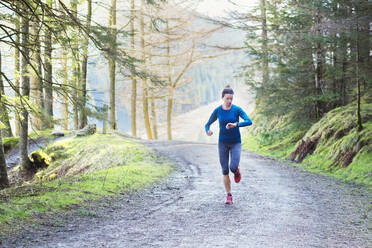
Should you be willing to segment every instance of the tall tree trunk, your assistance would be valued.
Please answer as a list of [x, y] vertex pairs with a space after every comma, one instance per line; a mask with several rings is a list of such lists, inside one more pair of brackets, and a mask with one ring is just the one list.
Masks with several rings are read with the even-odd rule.
[[[6, 167], [6, 162], [3, 147], [2, 138], [2, 134], [0, 131], [0, 190], [5, 188], [9, 187], [9, 182]], [[0, 104], [2, 104], [1, 99], [1, 94], [0, 97]]]
[[[86, 37], [84, 42], [83, 53], [82, 70], [81, 91], [80, 103], [81, 102], [79, 117], [80, 117], [80, 122], [79, 120], [80, 127], [78, 128], [84, 128], [87, 124], [86, 104], [87, 100], [86, 98], [87, 96], [87, 92], [86, 88], [87, 82], [87, 71], [88, 53], [89, 39], [90, 38]], [[87, 16], [86, 31], [89, 35], [90, 31], [91, 22], [92, 10], [92, 2], [91, 0], [87, 0], [88, 5]]]
[[168, 140], [172, 140], [172, 127], [171, 123], [172, 115], [173, 106], [174, 90], [173, 86], [169, 86], [169, 92], [167, 110], [167, 130]]
[[[73, 112], [74, 130], [77, 130], [79, 127], [79, 117], [78, 113], [79, 107], [78, 90], [80, 83], [80, 76], [79, 55], [78, 32], [75, 27], [75, 30], [73, 30], [73, 35], [72, 39], [73, 44], [72, 59], [73, 72], [72, 87], [72, 98], [71, 96], [73, 103]], [[78, 1], [76, 0], [71, 0], [70, 3], [72, 12], [75, 19], [77, 19], [77, 7]]]
[[[15, 85], [16, 93], [15, 91], [16, 96], [18, 96], [22, 93], [19, 92], [21, 91], [20, 86], [20, 53], [19, 48], [15, 48], [15, 53], [14, 58], [15, 56], [14, 64], [15, 68], [14, 69]], [[17, 13], [16, 16], [15, 24], [16, 34], [16, 44], [20, 44], [20, 36], [21, 32], [20, 27], [20, 17]], [[20, 123], [19, 114], [16, 110], [15, 115], [15, 135], [18, 136], [20, 135]], [[19, 3], [16, 3], [17, 7], [19, 7]]]
[[[346, 75], [347, 55], [347, 46], [346, 42], [342, 39], [340, 39], [340, 44], [338, 48], [338, 57], [340, 58], [341, 68], [340, 67], [341, 73], [338, 88], [338, 96], [339, 94], [338, 101], [338, 106], [342, 106], [346, 105]], [[341, 38], [343, 38], [344, 34], [340, 34]]]
[[[1, 54], [1, 50], [0, 53], [0, 111], [1, 121], [8, 127], [5, 129], [1, 129], [0, 127], [0, 190], [9, 187], [9, 182], [6, 167], [6, 162], [4, 154], [2, 139], [3, 136], [8, 137], [12, 136], [10, 126], [8, 114], [6, 110], [4, 104], [3, 106], [2, 95], [4, 94], [4, 90], [2, 78], [2, 66], [1, 61], [2, 57]], [[10, 136], [9, 133], [9, 129], [10, 131]]]
[[[151, 113], [151, 117], [152, 129], [153, 137], [154, 139], [158, 139], [157, 122], [156, 111], [156, 107], [154, 89], [155, 87], [150, 78], [150, 95]], [[150, 46], [148, 54], [149, 59], [149, 63], [148, 63], [150, 73], [152, 70], [152, 51]], [[152, 36], [151, 38], [152, 30], [152, 24], [150, 21], [149, 26], [149, 44], [152, 44]]]
[[[331, 49], [332, 55], [332, 64], [333, 70], [337, 71], [339, 69], [338, 62], [339, 64], [339, 59], [337, 55], [337, 42], [335, 42]], [[332, 86], [331, 91], [332, 89], [332, 94], [335, 94], [335, 96], [338, 92], [338, 85], [339, 79], [338, 75], [334, 74], [332, 76]], [[336, 108], [337, 106], [337, 102], [334, 98], [334, 100], [331, 100], [330, 105], [331, 103], [330, 109]], [[336, 35], [332, 37], [336, 40], [337, 39]]]
[[[45, 113], [45, 101], [44, 88], [43, 81], [42, 64], [41, 51], [40, 38], [38, 34], [36, 41], [35, 39], [35, 46], [36, 52], [35, 56], [36, 62], [36, 69], [38, 74], [37, 83], [37, 95], [36, 102], [37, 100], [38, 109], [43, 113]], [[44, 126], [46, 126], [45, 121], [43, 118], [39, 118], [40, 123], [38, 128], [40, 129]]]
[[[148, 78], [146, 77], [143, 81], [143, 99], [142, 97], [143, 103], [143, 110], [145, 126], [147, 134], [148, 139], [153, 139], [152, 134], [150, 120], [149, 114], [148, 97]], [[144, 15], [145, 1], [141, 0], [141, 15], [140, 20], [141, 40], [142, 58], [144, 65], [144, 70], [145, 72], [147, 68], [146, 63], [146, 53], [145, 48], [146, 50], [145, 43], [145, 34], [144, 27], [145, 29]]]
[[[323, 59], [322, 45], [319, 40], [321, 35], [320, 24], [321, 26], [321, 17], [319, 11], [320, 10], [317, 10], [316, 17], [316, 22], [317, 28], [316, 35], [318, 36], [318, 40], [316, 43], [316, 65], [317, 63], [316, 70], [315, 91], [316, 98], [317, 97], [319, 97], [321, 93], [321, 84], [323, 80]], [[317, 100], [319, 99], [315, 100], [315, 118], [318, 119], [321, 117], [321, 104], [319, 100]]]
[[[30, 80], [28, 70], [29, 50], [28, 45], [29, 47], [29, 18], [26, 14], [22, 19], [22, 62], [21, 66], [22, 84], [22, 89], [21, 93], [23, 98], [28, 98], [30, 94]], [[27, 170], [31, 169], [31, 162], [28, 156], [28, 112], [25, 105], [20, 113], [22, 117], [20, 121], [21, 125], [19, 141], [19, 147], [20, 165], [23, 170]], [[27, 6], [23, 6], [22, 10], [23, 9], [27, 11]]]
[[[33, 104], [37, 104], [37, 80], [38, 74], [36, 73], [38, 72], [33, 69], [36, 67], [35, 57], [36, 51], [36, 47], [34, 47], [37, 33], [36, 23], [34, 21], [35, 18], [31, 18], [30, 23], [31, 34], [30, 39], [32, 44], [32, 48], [30, 53], [31, 63], [33, 67], [34, 68], [30, 68], [31, 72], [31, 76], [30, 81], [31, 81], [30, 94], [30, 100]], [[31, 112], [30, 115], [30, 122], [32, 127], [38, 130], [39, 130], [38, 126], [41, 127], [37, 124], [39, 124], [37, 113]]]
[[[46, 80], [45, 87], [45, 110], [48, 120], [46, 128], [53, 128], [53, 86], [52, 63], [52, 34], [51, 27], [45, 29], [45, 82]], [[47, 3], [50, 8], [54, 7], [53, 6], [53, 0], [47, 0]], [[52, 22], [51, 17], [47, 17], [48, 23], [52, 26]]]
[[[357, 121], [358, 131], [364, 130], [363, 129], [361, 115], [360, 111], [361, 105], [360, 107], [361, 103], [360, 87], [359, 72], [359, 64], [357, 61], [356, 66], [356, 73], [357, 91]], [[359, 57], [359, 54], [356, 56]], [[357, 49], [359, 49], [358, 47]]]
[[109, 18], [110, 30], [111, 35], [113, 44], [111, 44], [111, 47], [108, 61], [109, 67], [110, 90], [110, 128], [114, 130], [118, 129], [117, 128], [116, 114], [115, 97], [115, 82], [116, 60], [116, 38], [117, 34], [116, 23], [116, 0], [112, 0]]
[[[62, 48], [62, 66], [63, 84], [63, 88], [61, 100], [62, 102], [62, 114], [63, 120], [62, 127], [65, 131], [69, 129], [69, 91], [71, 83], [70, 84], [69, 78], [68, 55], [68, 51], [63, 45]], [[62, 17], [67, 18], [67, 16], [65, 13], [63, 6], [60, 3], [59, 7], [61, 12], [64, 13]]]
[[154, 139], [158, 139], [157, 122], [156, 109], [155, 96], [154, 91], [154, 87], [152, 87], [150, 88], [151, 106], [151, 113], [152, 123], [153, 137]]
[[[44, 101], [42, 81], [42, 67], [40, 51], [39, 28], [38, 30], [39, 25], [37, 19], [33, 18], [31, 26], [31, 30], [33, 38], [33, 42], [32, 61], [34, 69], [32, 71], [32, 76], [31, 81], [32, 89], [31, 93], [34, 105], [38, 106], [39, 111], [44, 111]], [[40, 114], [33, 114], [32, 121], [35, 129], [40, 130], [42, 125], [41, 124]]]
[[356, 58], [355, 63], [356, 69], [356, 73], [357, 93], [357, 114], [356, 112], [357, 117], [357, 121], [358, 131], [360, 131], [363, 129], [361, 116], [360, 111], [361, 100], [360, 89], [360, 82], [359, 73], [360, 67], [359, 65], [361, 61], [360, 56], [360, 38], [359, 31], [360, 33], [359, 26], [358, 14], [359, 15], [358, 7], [356, 7], [357, 11], [356, 12], [356, 31], [357, 35], [356, 42]]
[[[74, 85], [72, 86], [74, 87], [73, 94], [73, 98], [75, 103], [73, 107], [74, 117], [74, 128], [76, 131], [79, 127], [79, 108], [80, 104], [79, 97], [79, 91], [81, 79], [80, 66], [80, 56], [79, 52], [76, 52], [74, 58], [75, 68], [74, 66], [75, 74], [75, 78], [73, 82]], [[76, 44], [76, 48], [79, 49], [79, 44]], [[76, 37], [77, 39], [79, 38], [77, 37]]]
[[167, 130], [168, 140], [172, 140], [172, 136], [171, 121], [173, 105], [173, 88], [171, 71], [170, 56], [170, 38], [169, 33], [170, 35], [169, 25], [169, 21], [167, 18], [166, 22], [167, 46], [167, 59], [168, 79], [168, 89], [169, 93], [168, 97], [167, 114]]
[[[131, 124], [132, 134], [135, 138], [137, 136], [136, 129], [136, 113], [137, 89], [137, 82], [136, 78], [134, 74], [134, 70], [132, 70], [131, 75], [132, 85], [131, 106]], [[134, 25], [136, 16], [135, 13], [135, 0], [131, 0], [131, 21], [130, 25], [131, 33], [131, 50], [132, 56], [134, 56], [135, 50], [135, 37], [134, 33], [135, 33]]]
[[148, 84], [147, 79], [144, 79], [143, 83], [143, 108], [145, 125], [148, 139], [153, 139], [151, 127], [149, 112], [148, 95]]
[[346, 86], [346, 68], [347, 63], [346, 58], [345, 56], [342, 65], [342, 73], [341, 90], [341, 98], [342, 106], [346, 105], [347, 101]]
[[68, 130], [69, 128], [69, 112], [68, 108], [69, 108], [68, 89], [69, 82], [68, 77], [68, 53], [64, 48], [63, 50], [63, 59], [62, 63], [63, 73], [63, 79], [64, 89], [62, 93], [63, 114], [63, 128], [64, 130]]
[[[10, 137], [14, 136], [12, 134], [8, 112], [5, 105], [0, 101], [0, 117], [1, 122], [6, 125], [6, 128], [2, 129], [0, 129], [1, 135], [4, 137]], [[2, 55], [0, 50], [0, 98], [1, 101], [1, 94], [2, 95], [6, 94], [5, 93], [3, 82], [2, 69]]]

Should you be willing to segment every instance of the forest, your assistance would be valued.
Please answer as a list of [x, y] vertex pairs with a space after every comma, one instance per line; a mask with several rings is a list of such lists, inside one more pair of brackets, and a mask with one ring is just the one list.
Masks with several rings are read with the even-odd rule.
[[246, 47], [246, 54], [251, 57], [252, 61], [243, 72], [247, 83], [256, 92], [256, 104], [255, 119], [261, 125], [255, 125], [250, 131], [250, 138], [255, 141], [247, 145], [250, 149], [301, 163], [304, 159], [308, 166], [314, 170], [370, 184], [372, 160], [371, 155], [372, 134], [371, 125], [372, 68], [371, 51], [371, 37], [372, 5], [369, 1], [279, 1], [262, 0], [254, 13], [236, 13], [232, 15], [239, 21], [236, 25], [247, 32]]
[[[153, 226], [150, 216], [159, 222], [167, 235], [173, 231], [193, 230], [219, 232], [228, 217], [236, 217], [238, 209], [247, 214], [240, 224], [244, 229], [266, 218], [266, 227], [277, 226], [270, 221], [282, 221], [284, 231], [293, 230], [292, 234], [315, 223], [315, 231], [323, 222], [342, 244], [358, 244], [347, 247], [363, 247], [371, 230], [365, 227], [370, 217], [370, 189], [372, 181], [372, 2], [367, 0], [258, 0], [252, 1], [226, 0], [101, 0], [0, 0], [0, 230], [0, 247], [3, 238], [7, 242], [21, 230], [36, 228], [36, 224], [60, 228], [53, 218], [64, 219], [65, 212], [74, 217], [95, 217], [120, 197], [120, 209], [131, 227], [144, 210], [148, 211], [139, 222]], [[203, 127], [211, 113], [221, 101], [221, 92], [228, 82], [236, 92], [234, 101], [245, 100], [242, 109], [254, 109], [247, 113], [254, 123], [241, 130], [243, 183], [239, 184], [241, 206], [233, 210], [220, 209], [211, 203], [220, 192], [220, 175], [217, 149], [207, 136]], [[344, 242], [345, 234], [333, 229], [338, 228], [355, 231], [361, 238], [354, 242]], [[322, 244], [331, 244], [322, 231], [310, 237]], [[291, 229], [292, 219], [285, 218], [297, 214], [298, 229]], [[177, 140], [177, 134], [183, 132], [183, 137], [193, 136], [197, 140]], [[206, 10], [225, 10], [219, 15], [209, 15]], [[153, 235], [152, 229], [144, 234], [134, 233], [140, 236]], [[166, 227], [171, 224], [175, 226], [169, 233]], [[23, 243], [23, 236], [13, 241]], [[165, 219], [161, 211], [170, 213]], [[195, 236], [185, 233], [186, 241], [189, 237]], [[216, 239], [210, 243], [218, 246]], [[203, 238], [215, 236], [207, 234]]]
[[[162, 121], [167, 123], [167, 138], [172, 140], [171, 121], [173, 112], [181, 112], [216, 97], [216, 90], [208, 92], [209, 84], [213, 87], [215, 83], [202, 74], [200, 78], [207, 87], [196, 92], [191, 97], [184, 97], [197, 74], [196, 68], [191, 71], [191, 67], [195, 64], [225, 55], [224, 53], [205, 43], [209, 37], [225, 27], [202, 19], [195, 10], [198, 1], [130, 1], [126, 2], [110, 1], [97, 2], [72, 0], [68, 1], [48, 1], [29, 0], [24, 1], [1, 1], [1, 44], [2, 52], [1, 87], [2, 91], [1, 108], [2, 137], [6, 143], [13, 141], [10, 137], [19, 137], [20, 159], [21, 168], [26, 171], [32, 169], [28, 150], [29, 132], [57, 128], [65, 130], [76, 130], [84, 128], [90, 120], [107, 120], [110, 130], [119, 129], [118, 119], [131, 118], [123, 124], [130, 124], [120, 128], [127, 131], [129, 126], [131, 135], [137, 136], [138, 124], [146, 130], [146, 138], [157, 139], [157, 122]], [[3, 158], [1, 167], [4, 180], [3, 186], [8, 185]], [[102, 97], [98, 89], [107, 89]], [[224, 79], [219, 79], [220, 86]], [[207, 73], [213, 73], [214, 68]]]
[[[167, 123], [167, 138], [172, 139], [172, 114], [181, 113], [218, 99], [218, 92], [233, 75], [243, 78], [256, 97], [255, 118], [267, 118], [253, 129], [253, 133], [276, 142], [286, 135], [291, 137], [292, 142], [300, 139], [313, 124], [319, 121], [330, 111], [347, 105], [353, 113], [344, 117], [353, 119], [341, 130], [330, 130], [328, 135], [344, 136], [354, 127], [359, 134], [365, 127], [369, 131], [371, 88], [371, 39], [370, 35], [371, 5], [368, 1], [261, 1], [248, 13], [236, 10], [221, 18], [204, 17], [195, 12], [196, 2], [158, 1], [103, 2], [95, 3], [91, 1], [1, 1], [2, 58], [1, 83], [1, 109], [2, 139], [19, 135], [20, 165], [25, 170], [32, 168], [27, 149], [29, 130], [53, 129], [56, 125], [64, 129], [76, 130], [86, 127], [89, 118], [100, 120], [107, 119], [110, 129], [118, 130], [118, 103], [130, 111], [123, 112], [132, 135], [137, 136], [138, 123], [145, 127], [147, 139], [157, 139], [157, 127], [159, 120]], [[245, 43], [241, 46], [223, 46], [211, 38], [215, 33], [223, 34], [228, 29], [245, 33]], [[237, 71], [223, 72], [224, 65], [218, 66], [218, 61], [233, 60], [242, 56], [240, 52], [244, 52], [247, 60]], [[339, 155], [338, 160], [344, 161], [346, 166], [359, 151], [370, 144], [370, 138], [364, 139], [357, 138], [357, 150]], [[302, 144], [290, 157], [309, 152], [316, 136]], [[275, 122], [286, 122], [285, 129], [272, 129], [281, 135], [272, 135], [268, 124], [276, 126]], [[97, 98], [97, 88], [107, 87], [103, 97]], [[214, 67], [203, 66], [204, 61], [215, 58]], [[93, 77], [90, 84], [96, 86], [88, 88], [89, 68]], [[2, 162], [4, 185], [7, 185], [5, 166]], [[92, 65], [100, 65], [93, 69]]]

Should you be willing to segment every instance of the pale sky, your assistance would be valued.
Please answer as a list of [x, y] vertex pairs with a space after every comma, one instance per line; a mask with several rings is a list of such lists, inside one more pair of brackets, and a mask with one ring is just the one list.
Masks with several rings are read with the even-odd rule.
[[240, 11], [247, 11], [258, 3], [258, 0], [202, 0], [197, 9], [200, 12], [212, 17], [225, 17], [227, 16], [229, 11], [239, 10]]

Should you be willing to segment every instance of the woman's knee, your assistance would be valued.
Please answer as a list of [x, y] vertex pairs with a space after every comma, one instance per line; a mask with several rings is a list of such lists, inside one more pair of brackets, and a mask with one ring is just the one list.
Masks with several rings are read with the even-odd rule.
[[238, 170], [239, 164], [232, 166], [230, 166], [230, 170], [233, 174], [234, 173]]

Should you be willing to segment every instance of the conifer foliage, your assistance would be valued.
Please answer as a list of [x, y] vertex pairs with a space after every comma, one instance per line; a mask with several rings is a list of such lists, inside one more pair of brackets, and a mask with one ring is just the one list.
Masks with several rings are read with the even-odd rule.
[[289, 111], [293, 112], [295, 117], [304, 120], [317, 121], [326, 113], [336, 107], [345, 105], [355, 101], [357, 125], [362, 129], [362, 123], [360, 113], [361, 98], [371, 99], [370, 94], [372, 86], [372, 69], [371, 46], [370, 24], [372, 20], [372, 4], [368, 1], [347, 1], [341, 0], [319, 1], [315, 0], [309, 1], [290, 0], [286, 1], [270, 0], [261, 0], [254, 14], [240, 14], [240, 26], [248, 31], [246, 43], [247, 53], [253, 61], [245, 72], [247, 83], [256, 91], [258, 108], [263, 114], [271, 116], [285, 114]]

